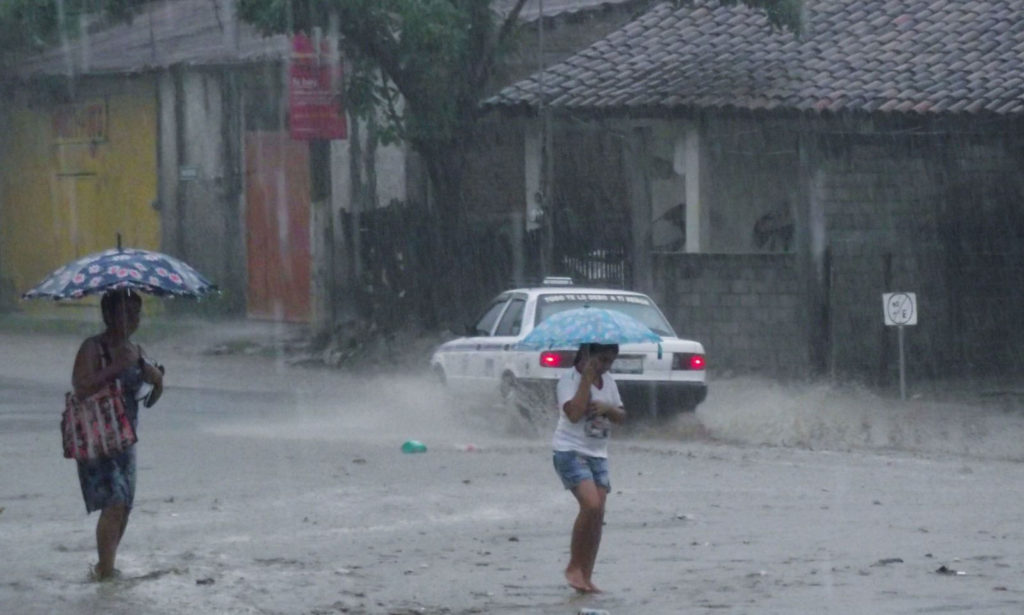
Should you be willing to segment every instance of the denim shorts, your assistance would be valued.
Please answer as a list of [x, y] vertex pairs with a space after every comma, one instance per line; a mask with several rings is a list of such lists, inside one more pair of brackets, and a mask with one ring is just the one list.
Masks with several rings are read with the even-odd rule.
[[554, 451], [553, 456], [554, 467], [565, 488], [571, 490], [586, 480], [590, 480], [610, 493], [610, 484], [609, 467], [607, 458], [589, 456], [573, 451]]

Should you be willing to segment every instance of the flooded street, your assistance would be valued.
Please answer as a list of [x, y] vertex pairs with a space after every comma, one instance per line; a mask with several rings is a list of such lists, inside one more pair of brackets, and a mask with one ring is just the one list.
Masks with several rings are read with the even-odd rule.
[[[1024, 0], [674, 0], [0, 0], [0, 569], [0, 615], [745, 615], [1024, 614]], [[61, 415], [73, 375], [81, 396], [121, 387], [128, 409], [111, 432], [124, 437], [139, 418], [137, 450], [83, 469], [88, 515], [75, 462], [62, 457]], [[558, 451], [600, 457], [608, 443], [611, 489], [575, 489], [568, 455], [554, 468], [551, 442], [558, 408], [529, 408], [573, 364], [582, 368], [560, 432]], [[94, 421], [78, 416], [66, 433], [84, 436]], [[455, 393], [476, 389], [504, 399], [480, 400]]]
[[[78, 337], [7, 332], [0, 337], [0, 545], [6, 561], [0, 580], [0, 611], [13, 614], [370, 613], [499, 613], [570, 614], [588, 606], [619, 614], [726, 613], [1016, 613], [1024, 609], [1024, 533], [1019, 486], [1024, 480], [1024, 413], [1007, 403], [942, 399], [926, 392], [906, 403], [861, 390], [738, 379], [712, 380], [708, 401], [697, 411], [702, 429], [690, 421], [613, 436], [610, 452], [613, 488], [594, 579], [604, 594], [579, 597], [562, 580], [575, 504], [551, 469], [549, 434], [513, 428], [499, 409], [446, 400], [422, 374], [388, 377], [289, 366], [272, 356], [206, 355], [213, 331], [146, 344], [168, 367], [164, 400], [141, 415], [138, 490], [131, 522], [119, 553], [120, 581], [102, 584], [87, 582], [87, 568], [94, 560], [95, 516], [85, 516], [72, 461], [60, 457], [58, 415]], [[403, 454], [399, 448], [409, 438], [426, 443], [426, 454]]]

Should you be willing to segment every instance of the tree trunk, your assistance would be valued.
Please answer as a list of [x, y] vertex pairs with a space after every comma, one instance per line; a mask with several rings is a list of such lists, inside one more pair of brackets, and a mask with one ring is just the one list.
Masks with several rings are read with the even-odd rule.
[[467, 322], [479, 307], [476, 303], [480, 265], [472, 250], [474, 234], [467, 218], [462, 185], [467, 153], [465, 145], [460, 141], [439, 148], [436, 144], [420, 144], [419, 150], [423, 156], [430, 183], [430, 231], [433, 250], [431, 297], [433, 325], [446, 325], [453, 330], [461, 332]]

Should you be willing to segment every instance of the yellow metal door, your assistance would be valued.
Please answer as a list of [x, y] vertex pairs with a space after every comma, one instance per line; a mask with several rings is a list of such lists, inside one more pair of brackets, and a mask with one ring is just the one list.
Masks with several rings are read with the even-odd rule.
[[[125, 246], [160, 250], [160, 216], [151, 205], [156, 198], [157, 178], [156, 140], [157, 130], [156, 102], [151, 81], [140, 79], [118, 79], [107, 84], [103, 93], [68, 104], [37, 104], [16, 109], [11, 116], [11, 131], [1, 145], [3, 207], [0, 211], [0, 275], [20, 293], [37, 283], [43, 276], [73, 258], [115, 246], [120, 231]], [[49, 309], [45, 301], [21, 304], [28, 309]]]

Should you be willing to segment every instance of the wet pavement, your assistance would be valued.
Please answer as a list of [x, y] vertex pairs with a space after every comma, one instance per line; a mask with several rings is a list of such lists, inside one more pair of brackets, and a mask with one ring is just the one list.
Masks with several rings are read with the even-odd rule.
[[[496, 407], [447, 397], [432, 386], [425, 372], [378, 375], [296, 366], [270, 340], [290, 337], [258, 324], [196, 326], [165, 337], [142, 330], [138, 337], [168, 367], [166, 398], [141, 417], [138, 498], [118, 563], [124, 578], [108, 585], [87, 582], [86, 568], [94, 559], [94, 516], [85, 516], [72, 463], [60, 457], [59, 413], [78, 333], [0, 331], [0, 547], [7, 563], [0, 585], [4, 613], [445, 613], [575, 613], [585, 606], [615, 613], [1015, 613], [1024, 610], [1024, 532], [1018, 488], [1024, 478], [1024, 416], [1012, 402], [921, 395], [908, 403], [858, 388], [740, 379], [712, 380], [711, 395], [695, 417], [656, 429], [639, 428], [612, 437], [612, 488], [595, 581], [606, 593], [579, 597], [561, 580], [575, 505], [552, 471], [546, 429], [525, 430]], [[400, 445], [411, 438], [426, 443], [427, 453], [403, 454]]]

